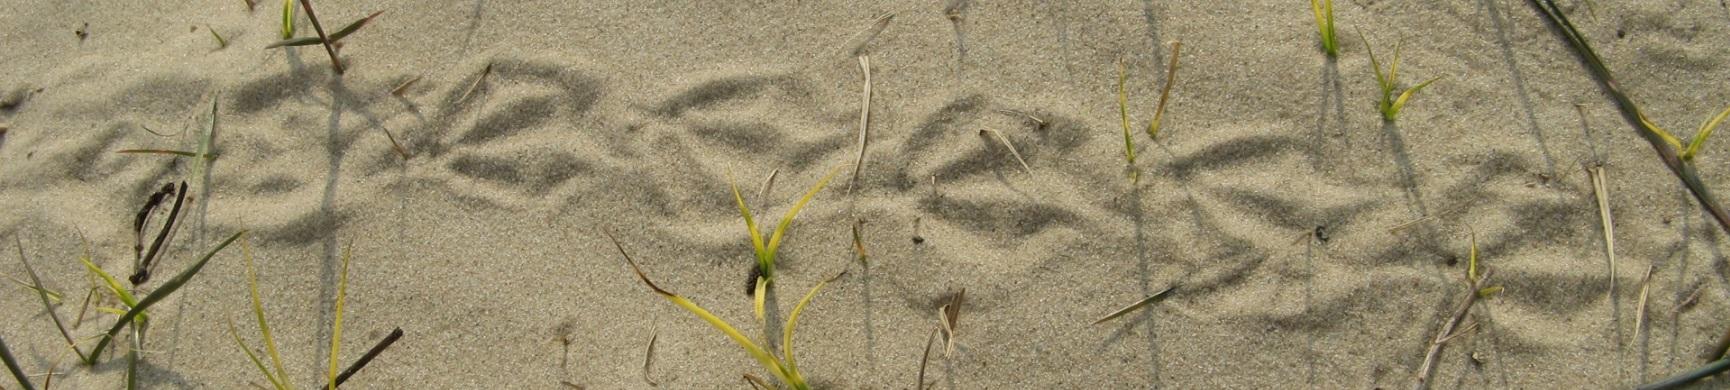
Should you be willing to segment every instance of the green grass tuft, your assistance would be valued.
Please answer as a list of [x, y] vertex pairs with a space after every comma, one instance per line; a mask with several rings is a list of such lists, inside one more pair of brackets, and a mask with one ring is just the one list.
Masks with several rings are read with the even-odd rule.
[[1324, 53], [1331, 58], [1338, 56], [1338, 43], [1335, 25], [1334, 9], [1332, 0], [1311, 0], [1312, 10], [1315, 16], [1319, 36]]
[[1360, 30], [1359, 35], [1365, 40], [1366, 46], [1377, 81], [1378, 87], [1381, 93], [1378, 107], [1384, 120], [1391, 122], [1396, 120], [1399, 113], [1414, 94], [1441, 78], [1440, 76], [1430, 79], [1399, 92], [1396, 97], [1395, 93], [1398, 88], [1398, 68], [1400, 59], [1401, 49], [1399, 45], [1396, 46], [1396, 51], [1387, 71], [1384, 73], [1381, 65], [1374, 53], [1373, 48], [1369, 47], [1367, 38], [1363, 38]]
[[216, 254], [243, 235], [245, 231], [236, 233], [219, 244], [182, 272], [166, 282], [146, 296], [119, 318], [113, 326], [104, 334], [100, 338], [95, 348], [89, 354], [81, 354], [82, 359], [86, 365], [94, 365], [96, 359], [112, 340], [125, 327], [130, 324], [150, 306], [164, 299], [182, 287], [194, 277], [208, 262]]

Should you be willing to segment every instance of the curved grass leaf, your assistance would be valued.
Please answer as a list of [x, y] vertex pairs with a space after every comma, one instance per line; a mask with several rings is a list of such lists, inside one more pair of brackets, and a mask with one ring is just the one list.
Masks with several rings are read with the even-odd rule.
[[772, 259], [767, 259], [763, 256], [767, 251], [760, 232], [755, 223], [749, 208], [742, 198], [742, 196], [736, 184], [733, 180], [729, 180], [730, 185], [737, 205], [746, 225], [748, 232], [758, 264], [759, 272], [767, 276], [772, 269]]
[[258, 290], [257, 275], [249, 242], [243, 240], [242, 247], [247, 279], [254, 317], [260, 331], [267, 355], [270, 359], [278, 377], [284, 388], [292, 389], [293, 387], [286, 372], [270, 327], [268, 323], [263, 309], [261, 296]]
[[797, 321], [801, 312], [813, 299], [825, 284], [844, 275], [845, 271], [825, 280], [819, 282], [811, 288], [807, 294], [797, 303], [790, 313], [783, 328], [782, 350], [787, 372], [793, 386], [800, 387], [805, 385], [805, 381], [798, 371], [793, 351], [793, 339]]
[[1680, 158], [1685, 161], [1690, 161], [1696, 155], [1707, 139], [1718, 125], [1730, 115], [1730, 107], [1726, 107], [1726, 109], [1715, 116], [1704, 122], [1696, 133], [1694, 138], [1681, 154]]
[[26, 375], [18, 364], [15, 357], [12, 355], [3, 338], [0, 338], [0, 361], [3, 361], [8, 370], [23, 389], [28, 390], [33, 390], [34, 388]]
[[[138, 301], [134, 295], [121, 286], [113, 276], [91, 262], [89, 258], [87, 257], [81, 259], [88, 271], [103, 281], [106, 288], [128, 308], [137, 306]], [[139, 317], [139, 321], [148, 321], [148, 314], [140, 312]], [[124, 309], [121, 312], [116, 314], [124, 315]]]
[[227, 327], [237, 347], [244, 352], [257, 370], [272, 384], [274, 389], [281, 390], [287, 390], [282, 383], [264, 364], [254, 351], [251, 350], [240, 337], [231, 319], [226, 319]]
[[[838, 165], [832, 169], [806, 192], [784, 215], [773, 232], [767, 247], [772, 267], [774, 256], [778, 250], [784, 234], [794, 219], [799, 213], [846, 165]], [[769, 279], [773, 279], [772, 274], [766, 272], [765, 276]]]
[[652, 282], [623, 248], [621, 244], [610, 232], [606, 234], [642, 282], [656, 293], [676, 305], [692, 313], [726, 335], [784, 383], [794, 384], [778, 360], [766, 350], [754, 343], [750, 339], [726, 322], [688, 299], [662, 288]]
[[79, 349], [51, 303], [46, 289], [25, 256], [21, 239], [14, 235], [18, 255], [21, 261], [30, 277], [35, 290], [51, 319], [71, 349], [83, 359], [94, 359], [96, 352], [86, 355]]
[[1129, 118], [1126, 86], [1127, 78], [1127, 73], [1126, 66], [1120, 58], [1117, 65], [1119, 75], [1117, 87], [1121, 122], [1125, 147], [1125, 157], [1132, 170], [1135, 163], [1135, 149], [1131, 135]]
[[233, 235], [219, 244], [182, 272], [166, 282], [161, 286], [141, 300], [117, 321], [106, 333], [102, 335], [96, 347], [87, 355], [81, 355], [86, 365], [94, 365], [96, 359], [123, 327], [130, 324], [150, 306], [164, 299], [182, 287], [196, 275], [214, 255], [242, 236], [247, 232], [243, 230]]

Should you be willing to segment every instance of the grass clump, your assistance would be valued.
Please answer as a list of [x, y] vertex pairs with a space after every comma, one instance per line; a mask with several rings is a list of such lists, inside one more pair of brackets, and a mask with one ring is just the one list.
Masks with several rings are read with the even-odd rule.
[[[1396, 120], [1399, 113], [1414, 94], [1443, 77], [1435, 77], [1403, 90], [1398, 90], [1398, 69], [1401, 51], [1401, 45], [1396, 45], [1395, 53], [1387, 71], [1383, 72], [1382, 67], [1366, 39], [1366, 46], [1377, 81], [1378, 87], [1380, 91], [1378, 107], [1384, 120], [1391, 122]], [[1360, 39], [1362, 35], [1360, 30]]]
[[833, 168], [807, 191], [783, 216], [771, 234], [769, 239], [765, 241], [761, 232], [755, 222], [749, 207], [744, 201], [736, 183], [730, 183], [734, 197], [747, 229], [752, 245], [757, 265], [752, 272], [752, 293], [755, 298], [755, 313], [760, 320], [763, 316], [765, 295], [769, 285], [773, 282], [776, 258], [785, 233], [798, 213], [841, 171], [844, 165]]
[[287, 46], [301, 46], [319, 44], [323, 46], [331, 60], [333, 68], [336, 74], [341, 75], [345, 70], [337, 56], [337, 46], [339, 40], [356, 31], [378, 16], [382, 11], [375, 12], [346, 26], [332, 34], [327, 35], [317, 17], [310, 0], [298, 0], [312, 24], [317, 35], [316, 37], [293, 38], [293, 0], [284, 0], [282, 40], [266, 46], [265, 49]]
[[[1136, 149], [1132, 133], [1132, 122], [1128, 111], [1127, 80], [1127, 72], [1125, 63], [1120, 59], [1117, 64], [1118, 74], [1117, 93], [1121, 124], [1125, 147], [1125, 155], [1129, 177], [1133, 183], [1139, 183], [1139, 170], [1135, 167]], [[1175, 75], [1178, 65], [1181, 42], [1173, 42], [1171, 57], [1167, 70], [1166, 81], [1152, 119], [1145, 130], [1150, 140], [1157, 140], [1157, 136], [1161, 128], [1161, 123], [1175, 80]]]
[[1329, 57], [1333, 58], [1338, 56], [1338, 43], [1336, 31], [1332, 0], [1311, 0], [1311, 6], [1315, 17], [1321, 44], [1325, 54]]
[[842, 276], [844, 272], [815, 284], [790, 311], [782, 331], [781, 352], [780, 357], [760, 346], [731, 325], [695, 303], [684, 297], [660, 287], [651, 281], [625, 250], [617, 238], [608, 233], [606, 234], [642, 282], [656, 293], [676, 305], [692, 313], [726, 335], [755, 359], [768, 371], [785, 386], [797, 390], [809, 390], [810, 386], [798, 369], [793, 348], [793, 339], [797, 321], [803, 311], [825, 284]]

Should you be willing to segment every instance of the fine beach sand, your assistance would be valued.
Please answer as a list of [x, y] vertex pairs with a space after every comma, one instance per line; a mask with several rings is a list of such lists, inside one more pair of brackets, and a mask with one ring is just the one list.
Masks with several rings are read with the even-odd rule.
[[[380, 10], [376, 21], [343, 40], [347, 74], [337, 77], [320, 46], [260, 50], [278, 38], [279, 2], [194, 2], [2, 2], [0, 35], [0, 275], [28, 280], [13, 243], [15, 236], [47, 286], [68, 296], [59, 314], [71, 321], [92, 281], [78, 261], [88, 240], [95, 263], [117, 274], [131, 274], [134, 215], [150, 192], [191, 175], [190, 159], [114, 152], [128, 148], [193, 150], [215, 102], [218, 131], [208, 193], [196, 201], [157, 274], [176, 273], [224, 237], [248, 229], [268, 315], [295, 385], [323, 383], [341, 252], [353, 245], [342, 351], [344, 366], [397, 326], [407, 334], [347, 383], [362, 388], [645, 388], [644, 347], [657, 338], [649, 379], [672, 389], [747, 388], [740, 375], [770, 376], [726, 337], [642, 286], [602, 232], [612, 230], [652, 279], [760, 337], [744, 288], [752, 252], [727, 183], [736, 179], [762, 224], [771, 225], [818, 177], [855, 159], [863, 79], [855, 53], [871, 58], [869, 144], [856, 180], [849, 166], [792, 224], [776, 276], [781, 319], [810, 285], [845, 269], [801, 315], [797, 342], [800, 370], [820, 388], [914, 389], [922, 351], [949, 294], [965, 288], [954, 355], [934, 347], [925, 378], [937, 388], [1401, 388], [1411, 386], [1429, 344], [1462, 301], [1471, 232], [1501, 293], [1476, 305], [1437, 360], [1433, 388], [1623, 388], [1691, 369], [1730, 324], [1724, 236], [1628, 124], [1536, 10], [1521, 0], [1343, 1], [1336, 5], [1342, 46], [1337, 62], [1320, 53], [1311, 9], [1292, 1], [987, 2], [784, 2], [754, 6], [724, 2], [410, 1], [315, 3], [326, 30]], [[1652, 121], [1684, 137], [1730, 102], [1730, 11], [1716, 1], [1594, 1], [1565, 7]], [[141, 379], [148, 388], [243, 388], [266, 383], [227, 334], [228, 318], [257, 346], [239, 246], [223, 251], [186, 287], [153, 308]], [[0, 334], [32, 375], [59, 361], [54, 388], [118, 388], [125, 379], [124, 342], [92, 368], [76, 364], [33, 292], [8, 281], [0, 292]], [[1406, 84], [1445, 77], [1414, 96], [1397, 123], [1384, 124], [1375, 108], [1378, 93], [1360, 28], [1385, 64], [1403, 41], [1400, 72]], [[1126, 63], [1141, 180], [1126, 179], [1116, 91], [1118, 59]], [[1586, 164], [1605, 160], [1617, 260], [1613, 279]], [[1158, 142], [1141, 133], [1159, 96], [1172, 41], [1181, 41], [1180, 68]], [[1730, 194], [1730, 141], [1715, 140], [1697, 160], [1708, 187]], [[1172, 285], [1164, 301], [1102, 324], [1089, 323]], [[90, 310], [73, 337], [103, 333], [116, 316]], [[1640, 283], [1651, 265], [1646, 330], [1636, 333]], [[860, 220], [869, 263], [856, 263], [850, 226]], [[982, 128], [1000, 131], [1032, 169], [1028, 172]], [[767, 198], [757, 194], [765, 177], [779, 169]], [[875, 18], [895, 16], [873, 36]], [[399, 98], [392, 89], [420, 76]], [[230, 41], [219, 50], [210, 28]]]

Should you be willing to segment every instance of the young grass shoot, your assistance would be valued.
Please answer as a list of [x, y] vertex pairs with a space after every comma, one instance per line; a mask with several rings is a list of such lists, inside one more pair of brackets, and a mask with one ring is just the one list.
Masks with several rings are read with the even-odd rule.
[[766, 290], [773, 281], [776, 257], [786, 231], [800, 211], [840, 172], [844, 165], [833, 168], [819, 180], [786, 212], [773, 231], [767, 242], [764, 241], [762, 234], [755, 222], [749, 207], [744, 200], [735, 182], [730, 184], [733, 194], [749, 235], [757, 264], [752, 277], [753, 294], [756, 301], [754, 306], [758, 320], [763, 318]]
[[1332, 0], [1311, 0], [1311, 4], [1312, 10], [1315, 16], [1319, 37], [1324, 53], [1330, 58], [1337, 58], [1338, 54], [1338, 43], [1335, 25], [1333, 2]]
[[654, 292], [676, 305], [692, 313], [726, 335], [743, 349], [784, 385], [795, 390], [807, 390], [811, 388], [798, 369], [793, 348], [793, 339], [798, 318], [803, 311], [825, 284], [842, 276], [844, 272], [815, 284], [793, 308], [789, 313], [785, 324], [782, 329], [781, 356], [777, 356], [770, 351], [760, 346], [731, 325], [695, 303], [684, 297], [660, 287], [652, 282], [614, 236], [610, 232], [606, 234], [639, 279]]
[[1359, 31], [1360, 38], [1366, 41], [1366, 46], [1376, 78], [1380, 94], [1378, 108], [1384, 120], [1390, 122], [1396, 121], [1399, 113], [1414, 94], [1441, 78], [1440, 76], [1430, 79], [1404, 90], [1398, 90], [1398, 69], [1401, 52], [1401, 46], [1397, 44], [1393, 59], [1385, 73], [1372, 48], [1369, 47], [1367, 38], [1363, 38], [1363, 33]]

